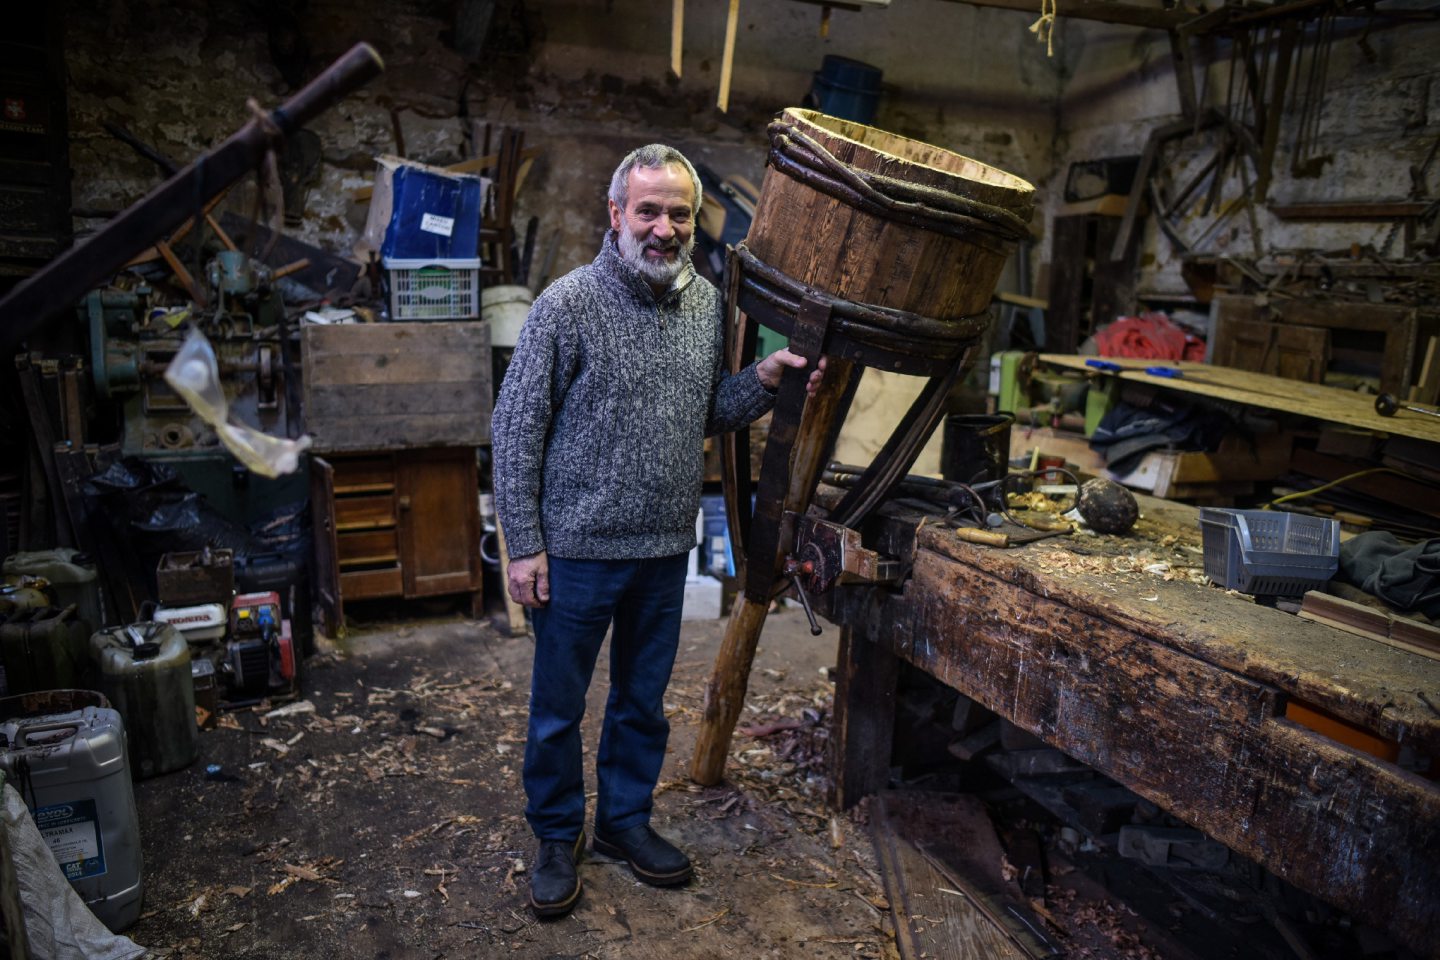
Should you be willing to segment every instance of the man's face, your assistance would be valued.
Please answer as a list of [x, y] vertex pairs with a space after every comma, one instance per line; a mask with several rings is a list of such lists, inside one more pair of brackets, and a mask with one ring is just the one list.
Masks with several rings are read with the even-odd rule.
[[637, 269], [646, 280], [653, 284], [668, 287], [689, 261], [694, 241], [694, 186], [685, 168], [677, 163], [657, 168], [634, 167], [629, 173], [627, 207], [622, 211], [613, 201], [609, 201], [611, 225], [617, 232], [619, 250], [623, 258]]

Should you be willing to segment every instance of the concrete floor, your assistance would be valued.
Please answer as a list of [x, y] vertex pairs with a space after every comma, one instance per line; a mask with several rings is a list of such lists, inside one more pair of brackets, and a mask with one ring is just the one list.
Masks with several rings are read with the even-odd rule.
[[[800, 610], [778, 610], [765, 627], [744, 723], [785, 716], [802, 720], [781, 752], [769, 741], [737, 736], [727, 783], [700, 789], [685, 778], [702, 704], [702, 688], [723, 631], [723, 620], [686, 623], [667, 706], [673, 737], [656, 802], [655, 825], [693, 854], [698, 876], [683, 889], [661, 890], [638, 884], [623, 865], [588, 859], [581, 869], [586, 892], [572, 916], [538, 923], [525, 907], [533, 840], [523, 819], [520, 777], [532, 643], [452, 613], [421, 620], [395, 620], [381, 607], [340, 644], [309, 659], [305, 695], [315, 712], [265, 720], [259, 710], [227, 714], [223, 727], [202, 735], [200, 759], [187, 769], [137, 784], [147, 881], [145, 914], [129, 935], [159, 956], [234, 957], [667, 957], [880, 957], [894, 954], [870, 844], [861, 826], [824, 810], [823, 747], [831, 683], [821, 672], [833, 663], [837, 630], [812, 638]], [[594, 750], [605, 688], [604, 654], [586, 717], [587, 754]]]

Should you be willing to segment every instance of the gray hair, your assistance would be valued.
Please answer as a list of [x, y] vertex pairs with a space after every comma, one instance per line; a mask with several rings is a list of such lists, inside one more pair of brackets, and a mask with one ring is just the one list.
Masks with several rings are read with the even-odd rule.
[[691, 179], [694, 189], [693, 213], [698, 219], [702, 198], [702, 190], [700, 180], [694, 167], [684, 155], [674, 148], [664, 144], [652, 143], [633, 150], [622, 160], [612, 176], [608, 196], [623, 212], [628, 202], [628, 176], [634, 168], [659, 169], [674, 163], [683, 166]]

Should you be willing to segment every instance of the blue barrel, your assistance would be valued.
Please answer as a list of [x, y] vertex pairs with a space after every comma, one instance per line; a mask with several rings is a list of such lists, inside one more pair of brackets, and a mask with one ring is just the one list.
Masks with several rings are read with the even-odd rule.
[[836, 55], [826, 55], [822, 61], [822, 68], [814, 74], [811, 92], [811, 100], [819, 111], [828, 115], [865, 124], [870, 124], [876, 113], [883, 73], [880, 68], [854, 59]]

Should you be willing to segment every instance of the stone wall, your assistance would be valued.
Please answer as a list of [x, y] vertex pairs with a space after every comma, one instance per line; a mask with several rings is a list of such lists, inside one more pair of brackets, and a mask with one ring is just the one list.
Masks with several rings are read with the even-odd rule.
[[[183, 163], [245, 121], [247, 96], [272, 106], [359, 39], [373, 43], [388, 63], [385, 75], [314, 123], [324, 156], [295, 235], [336, 251], [350, 250], [364, 221], [365, 207], [352, 199], [355, 188], [370, 182], [374, 155], [395, 151], [397, 125], [409, 158], [443, 164], [471, 155], [466, 133], [472, 121], [524, 128], [527, 144], [544, 148], [519, 197], [517, 224], [538, 216], [541, 250], [558, 230], [557, 274], [591, 258], [604, 224], [603, 194], [612, 167], [629, 148], [652, 139], [670, 141], [722, 174], [737, 173], [759, 182], [765, 158], [764, 126], [779, 109], [800, 102], [828, 52], [870, 62], [884, 70], [886, 86], [875, 125], [955, 150], [1038, 182], [1050, 178], [1061, 73], [1026, 31], [1026, 16], [934, 0], [908, 0], [889, 9], [833, 13], [827, 37], [820, 36], [821, 7], [792, 0], [747, 0], [742, 4], [729, 113], [716, 111], [726, 4], [692, 0], [687, 5], [682, 79], [669, 77], [670, 5], [649, 0], [543, 0], [451, 3], [393, 0], [356, 5], [323, 0], [243, 3], [143, 0], [74, 0], [66, 21], [76, 208], [121, 209], [159, 182], [154, 165], [106, 134], [100, 124], [114, 121]], [[454, 38], [473, 34], [474, 19], [492, 11], [487, 42], [470, 58], [456, 52]], [[231, 207], [249, 211], [249, 185], [233, 192]]]
[[[1410, 167], [1420, 165], [1440, 131], [1440, 23], [1397, 23], [1339, 20], [1318, 115], [1318, 145], [1297, 163], [1293, 152], [1301, 101], [1287, 99], [1267, 201], [1227, 219], [1197, 250], [1217, 256], [1253, 257], [1256, 251], [1342, 251], [1352, 246], [1381, 248], [1390, 229], [1384, 224], [1285, 221], [1272, 214], [1272, 205], [1307, 202], [1404, 200], [1411, 190]], [[1179, 118], [1180, 108], [1168, 39], [1160, 32], [1066, 21], [1055, 36], [1066, 74], [1057, 143], [1056, 181], [1048, 194], [1050, 217], [1059, 205], [1064, 175], [1071, 161], [1141, 153], [1150, 130]], [[1180, 300], [1190, 293], [1180, 275], [1178, 253], [1149, 219], [1140, 246], [1139, 293]], [[1224, 107], [1230, 76], [1230, 46], [1223, 42], [1196, 43], [1196, 84], [1208, 106]], [[1202, 134], [1176, 143], [1164, 153], [1165, 166], [1175, 183], [1183, 185], [1214, 152], [1215, 136]], [[1189, 242], [1204, 237], [1214, 220], [1214, 212], [1203, 213], [1203, 192], [1177, 216], [1176, 230]], [[1238, 197], [1244, 186], [1233, 172], [1223, 190], [1224, 199]], [[1440, 164], [1433, 164], [1427, 177], [1430, 197], [1440, 190]], [[1396, 240], [1389, 255], [1401, 254]]]

